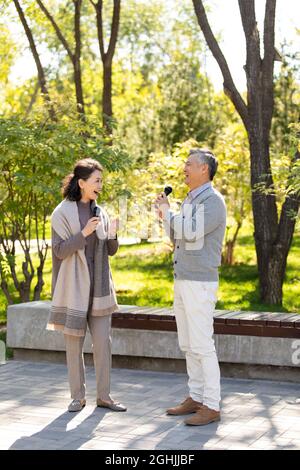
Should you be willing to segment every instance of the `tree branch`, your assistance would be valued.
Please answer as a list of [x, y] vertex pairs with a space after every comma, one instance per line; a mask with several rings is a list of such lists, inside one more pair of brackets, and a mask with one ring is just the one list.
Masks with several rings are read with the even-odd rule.
[[207, 43], [222, 72], [224, 81], [223, 85], [225, 94], [230, 98], [239, 114], [246, 128], [248, 127], [248, 113], [247, 106], [237, 89], [232, 78], [227, 62], [210, 27], [202, 0], [193, 0], [194, 7], [198, 22]]
[[35, 44], [31, 30], [28, 24], [24, 13], [22, 9], [18, 0], [13, 0], [16, 9], [28, 40], [33, 57], [37, 68], [39, 84], [40, 85], [43, 97], [48, 107], [49, 111], [50, 118], [55, 121], [56, 117], [55, 113], [46, 84], [46, 78], [44, 70]]
[[58, 39], [59, 39], [66, 50], [69, 56], [71, 61], [74, 62], [74, 55], [72, 52], [68, 42], [62, 33], [59, 27], [53, 17], [46, 8], [41, 0], [36, 0], [40, 8], [51, 23], [57, 35]]
[[255, 30], [257, 27], [256, 17], [255, 12], [255, 4], [254, 0], [238, 0], [242, 23], [245, 34], [246, 40], [252, 36], [254, 33], [255, 35]]
[[274, 71], [275, 49], [275, 26], [276, 4], [276, 0], [267, 0], [265, 9], [264, 30], [264, 56], [262, 64], [263, 95], [263, 109], [265, 132], [269, 132], [271, 128], [271, 123], [273, 114], [274, 102]]
[[98, 1], [99, 2], [95, 3], [91, 0], [90, 0], [95, 9], [96, 14], [97, 26], [97, 30], [99, 46], [101, 58], [103, 63], [105, 62], [105, 56], [106, 56], [104, 48], [103, 27], [102, 10], [103, 4], [102, 0], [98, 0]]
[[113, 16], [111, 28], [111, 32], [109, 44], [106, 56], [109, 62], [112, 62], [112, 60], [115, 50], [117, 39], [119, 26], [120, 16], [120, 11], [121, 1], [119, 0], [114, 0]]
[[276, 6], [276, 0], [266, 0], [265, 14], [264, 23], [264, 62], [269, 64], [271, 66], [273, 65], [275, 56], [275, 49], [274, 45], [275, 41], [275, 28]]
[[75, 11], [74, 20], [74, 25], [75, 45], [75, 49], [74, 60], [78, 62], [80, 60], [81, 50], [81, 44], [80, 23], [80, 13], [82, 2], [82, 0], [74, 0]]
[[111, 31], [108, 48], [106, 52], [105, 52], [103, 32], [103, 19], [102, 15], [103, 1], [99, 0], [96, 4], [91, 0], [89, 1], [94, 7], [96, 12], [99, 47], [102, 61], [105, 62], [111, 63], [115, 50], [117, 40], [120, 18], [121, 0], [114, 0], [113, 15], [111, 27]]
[[255, 87], [258, 83], [260, 75], [261, 66], [260, 45], [260, 39], [256, 21], [254, 0], [239, 0], [239, 6], [243, 28], [245, 33], [246, 45], [247, 56], [246, 61], [246, 73], [248, 77], [247, 84], [248, 88], [252, 86]]

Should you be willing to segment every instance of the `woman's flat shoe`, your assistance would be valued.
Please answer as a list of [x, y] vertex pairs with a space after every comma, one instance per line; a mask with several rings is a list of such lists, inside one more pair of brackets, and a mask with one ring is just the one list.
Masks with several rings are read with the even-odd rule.
[[86, 405], [86, 401], [85, 399], [79, 400], [81, 399], [75, 399], [69, 404], [68, 409], [69, 412], [75, 412], [83, 410], [81, 409]]
[[127, 411], [127, 408], [122, 404], [118, 402], [110, 402], [102, 401], [101, 399], [97, 399], [97, 407], [98, 407], [108, 408], [114, 411], [124, 412]]

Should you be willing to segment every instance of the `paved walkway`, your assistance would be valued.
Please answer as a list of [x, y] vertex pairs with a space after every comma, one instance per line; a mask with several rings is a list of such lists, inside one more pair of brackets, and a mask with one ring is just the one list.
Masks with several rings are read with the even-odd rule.
[[95, 378], [93, 368], [87, 366], [87, 406], [79, 413], [69, 413], [65, 411], [69, 400], [66, 366], [57, 364], [10, 361], [0, 367], [0, 449], [150, 449], [179, 450], [219, 449], [300, 449], [300, 404], [295, 401], [300, 395], [300, 385], [287, 383], [253, 380], [222, 379], [222, 421], [202, 427], [184, 426], [182, 417], [168, 417], [165, 413], [165, 408], [178, 402], [187, 392], [185, 374], [165, 373], [123, 369], [112, 369], [112, 395], [129, 406], [127, 413], [117, 413], [95, 407]]

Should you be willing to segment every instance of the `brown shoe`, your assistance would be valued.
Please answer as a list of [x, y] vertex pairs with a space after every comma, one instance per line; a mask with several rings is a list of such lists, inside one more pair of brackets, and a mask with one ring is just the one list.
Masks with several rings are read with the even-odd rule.
[[219, 421], [220, 421], [220, 412], [209, 408], [207, 406], [203, 405], [196, 413], [195, 415], [189, 418], [184, 421], [186, 425], [193, 425], [197, 426], [202, 425], [206, 425], [212, 422]]
[[197, 412], [201, 407], [202, 405], [203, 404], [194, 400], [190, 397], [188, 397], [178, 406], [171, 408], [167, 409], [167, 414], [170, 415], [183, 415]]

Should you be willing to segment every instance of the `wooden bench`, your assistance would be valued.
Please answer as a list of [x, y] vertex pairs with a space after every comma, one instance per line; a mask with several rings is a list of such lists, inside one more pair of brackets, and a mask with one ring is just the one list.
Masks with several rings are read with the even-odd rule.
[[[300, 338], [300, 314], [291, 313], [261, 312], [220, 310], [216, 310], [214, 316], [214, 330], [215, 334], [239, 335], [244, 336], [256, 336], [288, 338]], [[127, 306], [121, 306], [120, 311], [113, 314], [112, 319], [112, 326], [116, 328], [140, 329], [147, 330], [170, 331], [177, 331], [176, 322], [173, 309], [169, 308]]]

